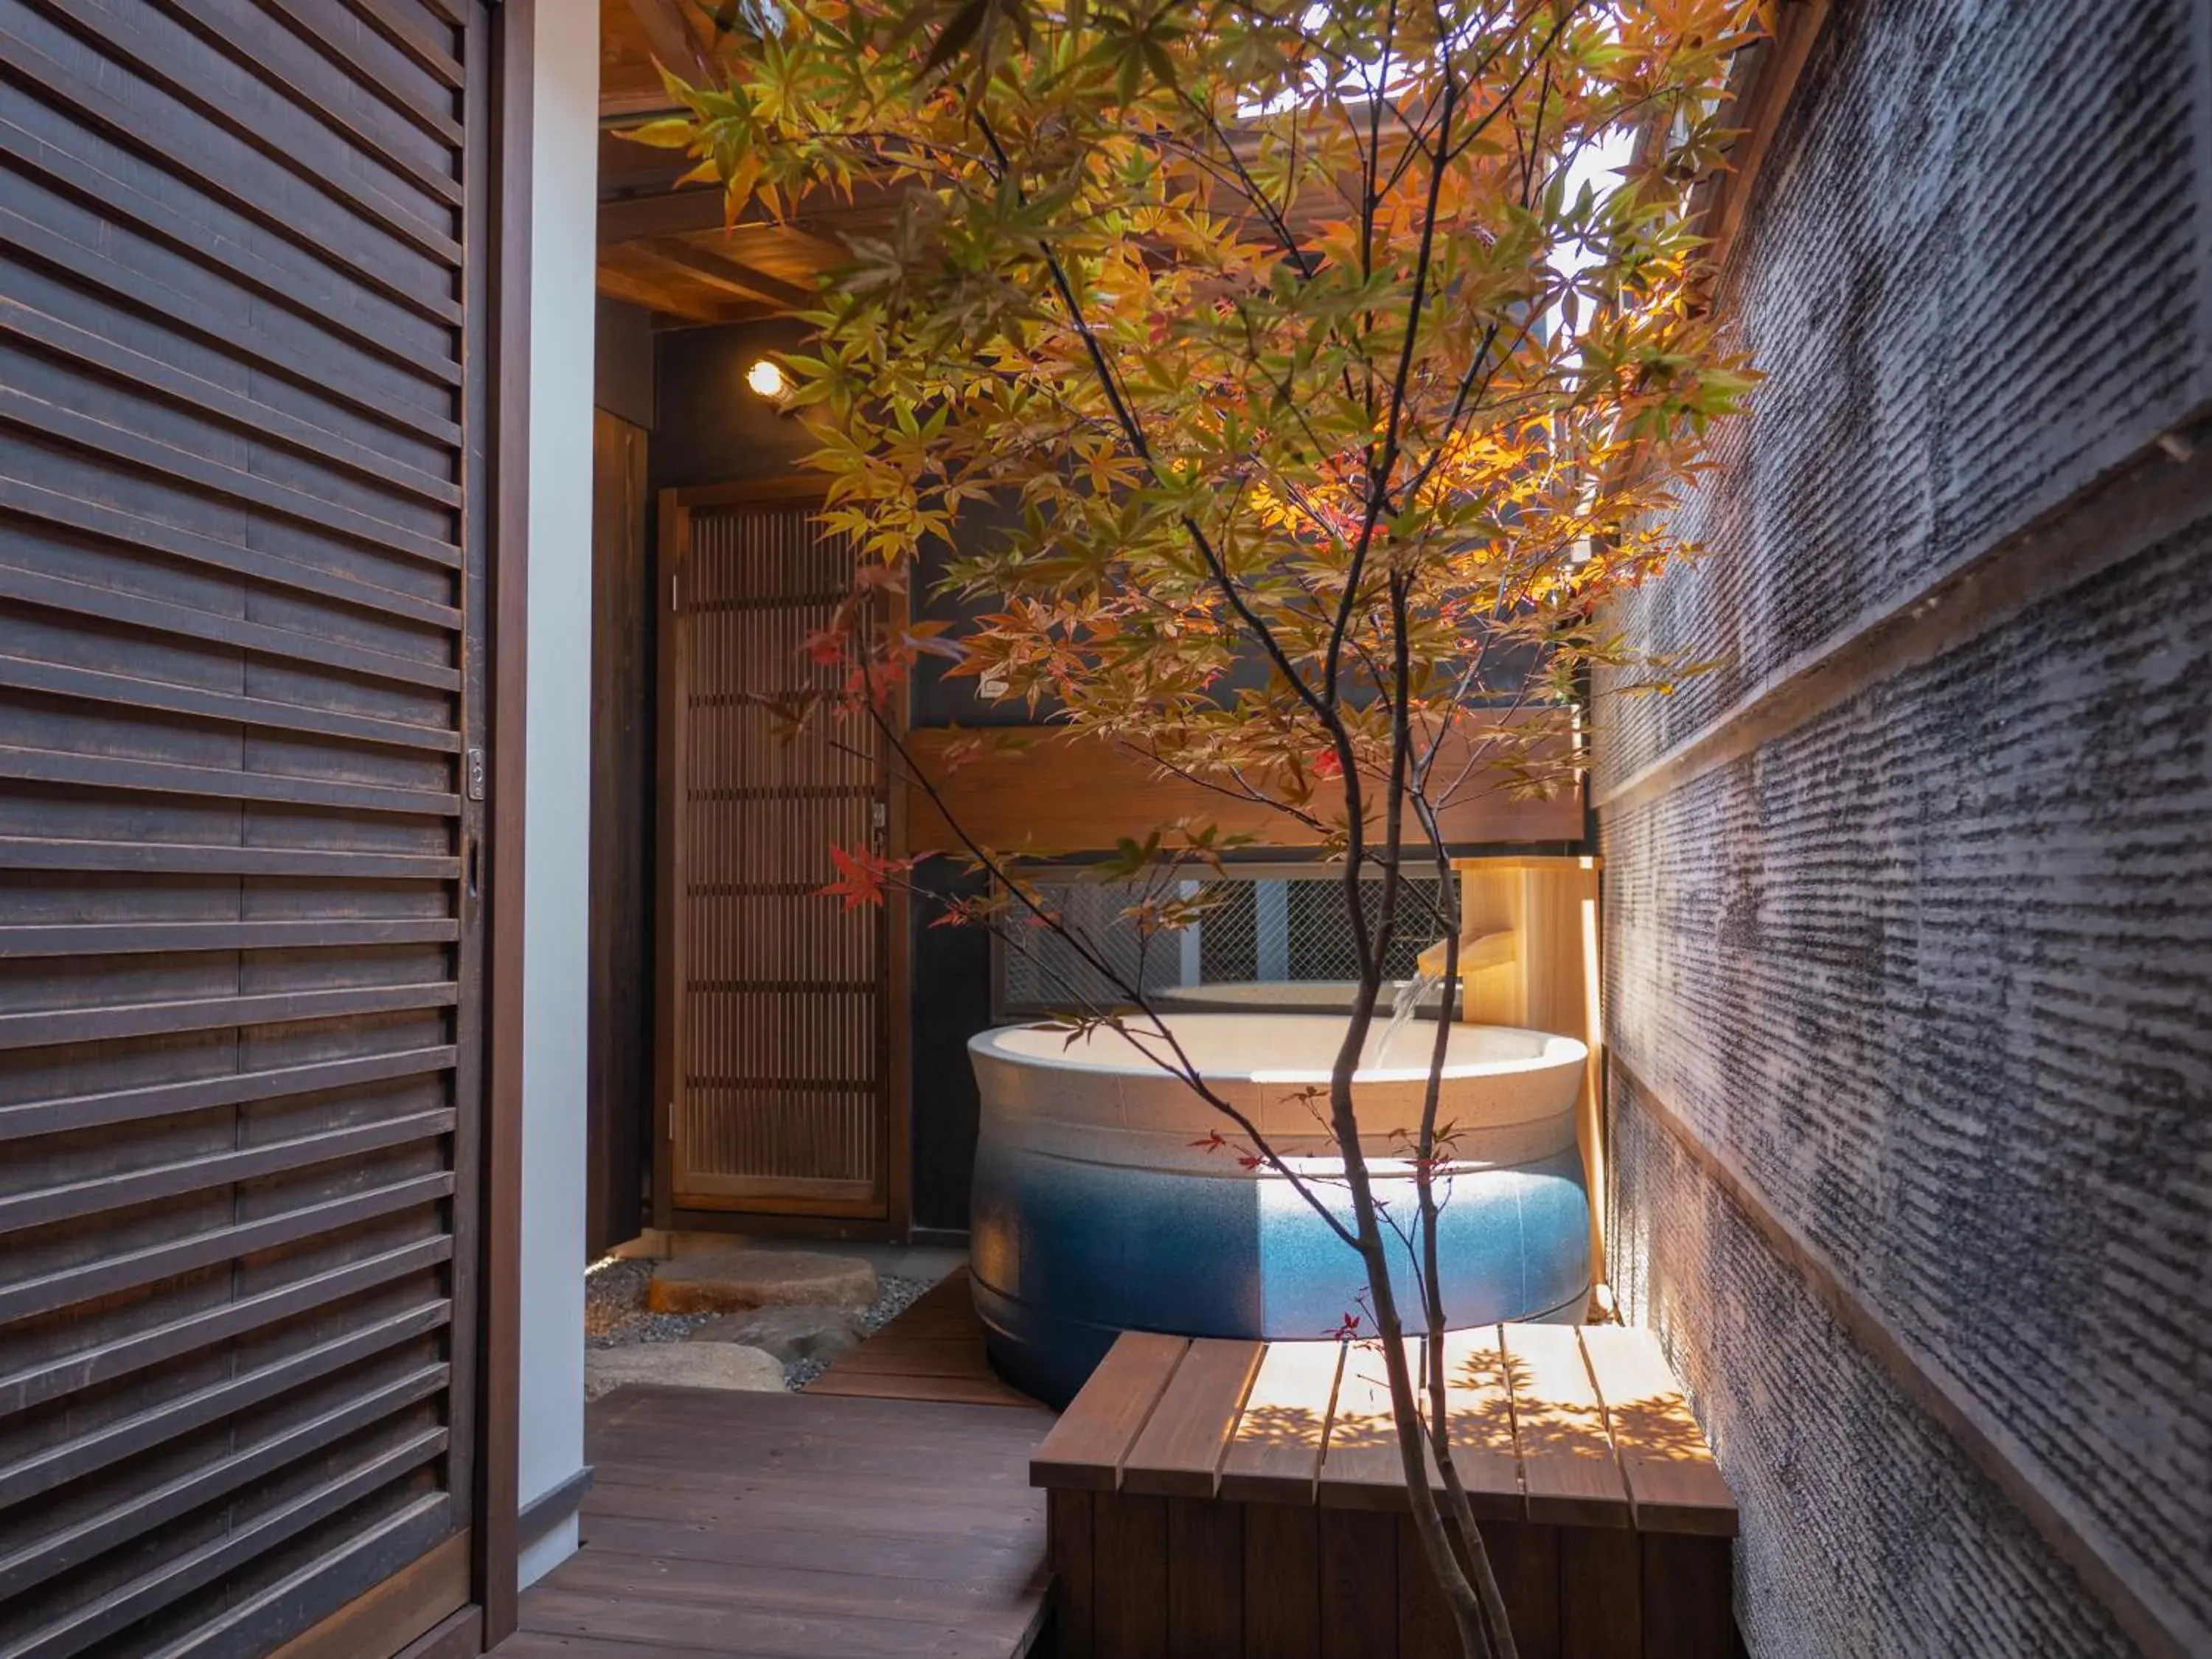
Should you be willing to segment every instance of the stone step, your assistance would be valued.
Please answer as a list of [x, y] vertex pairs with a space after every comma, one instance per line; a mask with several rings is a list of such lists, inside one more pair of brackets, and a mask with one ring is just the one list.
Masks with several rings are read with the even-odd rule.
[[781, 1392], [785, 1387], [784, 1364], [773, 1355], [760, 1349], [732, 1343], [696, 1345], [683, 1342], [643, 1344], [586, 1352], [585, 1398], [591, 1401], [626, 1384], [637, 1383], [755, 1392]]
[[735, 1343], [764, 1350], [787, 1364], [805, 1360], [832, 1360], [856, 1346], [864, 1335], [857, 1317], [845, 1308], [820, 1304], [799, 1304], [766, 1308], [715, 1318], [690, 1332], [689, 1341]]

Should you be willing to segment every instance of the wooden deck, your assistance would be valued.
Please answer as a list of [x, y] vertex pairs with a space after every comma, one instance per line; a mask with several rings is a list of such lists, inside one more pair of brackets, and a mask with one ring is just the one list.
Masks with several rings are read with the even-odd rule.
[[753, 1394], [630, 1386], [588, 1408], [586, 1441], [595, 1480], [581, 1512], [582, 1549], [522, 1597], [521, 1630], [496, 1650], [497, 1659], [1014, 1659], [1028, 1651], [1043, 1620], [1046, 1593], [1044, 1494], [1029, 1487], [1029, 1460], [1054, 1419], [1044, 1408], [805, 1394]]
[[908, 1310], [840, 1359], [806, 1388], [807, 1394], [924, 1401], [1035, 1408], [1037, 1403], [1004, 1382], [991, 1370], [985, 1354], [982, 1328], [974, 1310], [968, 1270], [963, 1267], [920, 1297]]
[[[1413, 1528], [1382, 1352], [1371, 1344], [1229, 1341], [1125, 1333], [1031, 1460], [1030, 1479], [1047, 1489], [1061, 1645], [1087, 1659], [1153, 1659], [1166, 1654], [1242, 1656], [1242, 1659], [1443, 1659], [1459, 1647]], [[1453, 1451], [1522, 1654], [1556, 1659], [1732, 1659], [1731, 1553], [1738, 1510], [1655, 1338], [1642, 1329], [1507, 1325], [1452, 1332], [1443, 1353]]]

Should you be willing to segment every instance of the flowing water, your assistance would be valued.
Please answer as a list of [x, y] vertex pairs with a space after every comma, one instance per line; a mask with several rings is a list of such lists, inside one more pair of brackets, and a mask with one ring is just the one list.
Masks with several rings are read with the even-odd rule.
[[1419, 969], [1414, 977], [1400, 984], [1393, 998], [1391, 1016], [1373, 1053], [1377, 1063], [1384, 1062], [1393, 1045], [1427, 996], [1441, 984], [1441, 972]]

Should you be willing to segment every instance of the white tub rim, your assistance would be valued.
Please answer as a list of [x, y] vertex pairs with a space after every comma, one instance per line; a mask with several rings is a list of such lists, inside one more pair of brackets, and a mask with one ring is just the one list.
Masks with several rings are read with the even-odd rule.
[[[1049, 1042], [1066, 1042], [1064, 1029], [1036, 1021], [993, 1027], [971, 1037], [968, 1046], [975, 1057], [1014, 1066], [1103, 1079], [1132, 1078], [1182, 1081], [1182, 1073], [1156, 1062], [1089, 1060], [1012, 1045], [1012, 1040], [1033, 1034]], [[1452, 1061], [1449, 1057], [1438, 1075], [1444, 1083], [1553, 1073], [1585, 1065], [1589, 1050], [1580, 1039], [1526, 1027], [1452, 1023], [1452, 1031], [1528, 1039], [1537, 1046], [1532, 1055]], [[1197, 1075], [1206, 1083], [1275, 1088], [1329, 1085], [1331, 1067], [1288, 1066], [1222, 1067], [1200, 1065]], [[1415, 1045], [1422, 1057], [1417, 1063], [1360, 1067], [1351, 1079], [1356, 1087], [1425, 1083], [1432, 1073], [1428, 1060], [1436, 1025], [1431, 1020], [1412, 1027], [1401, 1040]], [[1261, 1022], [1277, 1019], [1341, 1025], [1350, 1016], [1306, 1011], [1264, 1013], [1169, 1011], [1158, 1018], [1166, 1025], [1217, 1021], [1248, 1028]], [[1139, 1030], [1118, 1035], [1129, 1042], [1146, 1034]], [[1376, 1034], [1386, 1021], [1376, 1020]]]

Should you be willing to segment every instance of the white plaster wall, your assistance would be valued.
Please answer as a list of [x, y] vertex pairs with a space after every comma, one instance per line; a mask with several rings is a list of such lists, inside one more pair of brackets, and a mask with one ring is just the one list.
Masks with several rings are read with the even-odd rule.
[[[524, 1506], [569, 1478], [582, 1464], [583, 1267], [585, 1253], [587, 816], [591, 564], [591, 510], [599, 21], [596, 0], [537, 0], [533, 111], [525, 928], [519, 1498]], [[518, 1576], [526, 1586], [576, 1548], [573, 1518], [523, 1553]]]

